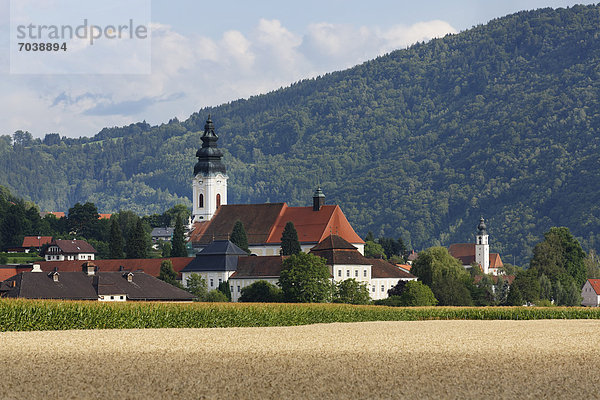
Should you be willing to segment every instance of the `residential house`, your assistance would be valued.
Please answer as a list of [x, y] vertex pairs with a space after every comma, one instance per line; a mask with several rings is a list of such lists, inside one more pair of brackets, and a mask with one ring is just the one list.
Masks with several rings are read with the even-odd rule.
[[600, 306], [600, 279], [588, 279], [584, 285], [582, 289], [581, 295], [583, 299], [581, 305], [591, 307], [596, 307]]
[[45, 261], [80, 260], [94, 260], [96, 250], [90, 244], [83, 240], [68, 240], [56, 239], [50, 243], [45, 253]]

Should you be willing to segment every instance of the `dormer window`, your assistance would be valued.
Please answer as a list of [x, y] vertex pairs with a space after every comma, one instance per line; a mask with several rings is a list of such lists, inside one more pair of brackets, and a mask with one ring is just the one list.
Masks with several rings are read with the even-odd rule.
[[133, 280], [133, 276], [134, 274], [130, 272], [126, 275], [126, 277], [128, 282], [132, 282]]

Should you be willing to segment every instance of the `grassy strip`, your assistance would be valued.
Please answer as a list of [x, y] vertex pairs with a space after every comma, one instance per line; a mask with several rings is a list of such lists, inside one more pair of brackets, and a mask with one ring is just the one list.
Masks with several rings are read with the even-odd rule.
[[456, 320], [521, 320], [544, 319], [600, 319], [600, 309], [573, 307], [432, 307], [406, 308], [375, 306], [356, 306], [340, 304], [267, 304], [197, 303], [185, 304], [163, 303], [112, 303], [8, 299], [1, 299], [0, 304], [0, 331], [64, 330], [69, 329], [180, 328], [290, 326], [320, 323], [379, 321]]

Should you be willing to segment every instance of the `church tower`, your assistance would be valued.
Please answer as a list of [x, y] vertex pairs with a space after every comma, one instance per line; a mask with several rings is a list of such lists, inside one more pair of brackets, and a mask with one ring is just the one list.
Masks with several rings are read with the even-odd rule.
[[479, 224], [477, 228], [477, 232], [475, 250], [475, 262], [481, 265], [482, 270], [484, 274], [489, 274], [489, 249], [487, 228], [483, 217], [481, 217]]
[[218, 136], [215, 133], [213, 123], [209, 114], [204, 129], [204, 133], [201, 138], [202, 142], [201, 148], [197, 151], [196, 156], [199, 159], [194, 168], [193, 189], [193, 222], [197, 222], [210, 220], [220, 206], [227, 204], [227, 182], [228, 178], [225, 166], [222, 162], [222, 153], [217, 147]]

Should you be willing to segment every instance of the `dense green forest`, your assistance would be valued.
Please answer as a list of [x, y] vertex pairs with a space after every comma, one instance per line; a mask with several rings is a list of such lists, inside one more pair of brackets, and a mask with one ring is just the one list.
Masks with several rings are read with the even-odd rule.
[[106, 128], [91, 138], [68, 139], [52, 133], [40, 140], [23, 131], [0, 137], [0, 184], [40, 205], [43, 210], [65, 211], [77, 202], [94, 202], [101, 213], [127, 209], [137, 213], [158, 213], [178, 203], [190, 204], [192, 171], [206, 115], [212, 114], [230, 176], [229, 203], [287, 202], [291, 205], [308, 205], [316, 183], [320, 181], [329, 203], [339, 203], [358, 233], [402, 237], [408, 246], [416, 249], [473, 240], [480, 214], [487, 219], [492, 251], [500, 252], [506, 262], [525, 264], [545, 232], [552, 226], [568, 226], [587, 251], [600, 243], [600, 132], [600, 6], [578, 6], [567, 9], [546, 9], [516, 13], [457, 34], [399, 50], [347, 70], [296, 83], [275, 92], [200, 110], [184, 121], [173, 120], [159, 126], [138, 123], [119, 128]]

